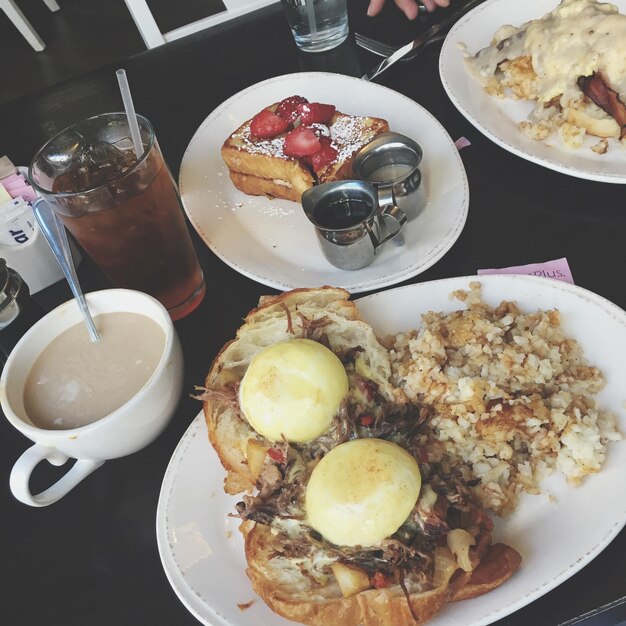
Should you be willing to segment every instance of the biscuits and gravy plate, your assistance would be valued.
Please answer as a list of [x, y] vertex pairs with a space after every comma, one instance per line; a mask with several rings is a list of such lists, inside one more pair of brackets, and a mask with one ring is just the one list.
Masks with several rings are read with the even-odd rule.
[[[254, 85], [231, 97], [211, 113], [195, 133], [184, 155], [180, 172], [180, 192], [187, 215], [201, 238], [218, 257], [238, 272], [258, 282], [280, 290], [329, 284], [345, 288], [354, 293], [385, 287], [403, 281], [424, 271], [438, 261], [453, 245], [464, 227], [469, 204], [469, 189], [463, 164], [451, 138], [434, 116], [412, 100], [388, 88], [354, 78], [331, 73], [299, 73], [273, 78]], [[338, 270], [322, 254], [315, 233], [300, 204], [291, 201], [246, 195], [234, 187], [220, 153], [223, 143], [230, 134], [263, 107], [295, 94], [301, 95], [312, 101], [331, 103], [344, 113], [385, 118], [393, 131], [406, 135], [419, 143], [425, 153], [420, 166], [428, 202], [419, 217], [403, 229], [403, 245], [397, 240], [385, 246], [379, 257], [369, 266], [357, 271]]]
[[[567, 146], [568, 141], [577, 129], [568, 124], [562, 129], [564, 140], [555, 132], [538, 140], [522, 132], [520, 125], [529, 127], [528, 119], [536, 104], [536, 100], [515, 99], [488, 94], [470, 73], [464, 59], [464, 52], [471, 56], [490, 46], [497, 32], [501, 38], [509, 35], [505, 44], [499, 44], [505, 58], [509, 43], [515, 48], [515, 31], [507, 26], [519, 27], [532, 20], [539, 20], [560, 6], [558, 0], [528, 0], [524, 2], [513, 0], [487, 0], [462, 18], [450, 31], [443, 45], [439, 66], [442, 83], [453, 104], [477, 129], [501, 147], [527, 160], [565, 174], [585, 179], [613, 183], [626, 183], [626, 151], [622, 142], [612, 138], [605, 140], [588, 134], [582, 137], [582, 146], [576, 149]], [[574, 8], [567, 6], [563, 14], [581, 9], [582, 18], [575, 36], [584, 31], [588, 33], [578, 50], [585, 50], [582, 60], [573, 59], [574, 47], [566, 59], [550, 48], [548, 29], [552, 23], [556, 29], [566, 25], [560, 15], [556, 20], [537, 22], [539, 26], [534, 33], [533, 45], [542, 50], [538, 55], [553, 55], [545, 72], [574, 72], [566, 99], [576, 92], [577, 72], [585, 76], [595, 70], [593, 50], [586, 50], [596, 34], [589, 13], [604, 5], [591, 2]], [[587, 117], [604, 117], [601, 111], [586, 102], [584, 114], [591, 113]], [[626, 0], [615, 0], [611, 3], [622, 15], [626, 14]], [[564, 114], [575, 118], [582, 111], [577, 107], [564, 110]], [[562, 34], [567, 40], [568, 32], [555, 30], [552, 36], [554, 40]], [[603, 41], [598, 41], [599, 50], [604, 51], [612, 49]], [[549, 74], [548, 90], [554, 86], [556, 78]], [[597, 9], [596, 17], [602, 17], [603, 9]], [[551, 104], [546, 100], [546, 114]], [[620, 32], [624, 29], [622, 23], [617, 27]], [[619, 54], [611, 59], [618, 62]], [[618, 67], [617, 75], [624, 74]], [[576, 143], [580, 143], [580, 137], [576, 137]], [[554, 92], [559, 97], [560, 89]], [[523, 92], [527, 85], [521, 85]], [[518, 57], [514, 51], [511, 56]]]
[[[238, 518], [230, 517], [240, 496], [227, 496], [223, 490], [224, 471], [208, 440], [204, 417], [202, 413], [192, 423], [174, 452], [164, 478], [157, 513], [157, 535], [160, 555], [168, 579], [182, 602], [202, 623], [223, 626], [262, 624], [273, 626], [292, 623], [274, 614], [253, 592], [245, 573], [246, 563]], [[626, 484], [621, 480], [626, 463], [626, 447], [623, 442], [610, 442], [603, 467], [577, 487], [568, 486], [561, 476], [553, 475], [543, 482], [541, 495], [523, 495], [516, 510], [508, 517], [495, 519], [494, 540], [508, 543], [522, 554], [521, 568], [502, 586], [474, 600], [449, 604], [429, 622], [436, 626], [484, 626], [502, 618], [547, 593], [586, 565], [609, 544], [626, 523]], [[492, 307], [507, 299], [516, 302], [522, 311], [531, 313], [541, 309], [559, 309], [563, 333], [579, 342], [586, 360], [598, 367], [607, 384], [597, 396], [598, 405], [616, 416], [619, 431], [626, 431], [622, 380], [626, 377], [626, 364], [621, 356], [626, 350], [626, 313], [608, 301], [581, 288], [553, 280], [527, 276], [497, 275], [447, 279], [381, 292], [357, 301], [358, 310], [380, 337], [418, 327], [420, 315], [432, 311], [451, 312], [463, 307], [449, 297], [453, 290], [466, 290], [472, 281], [480, 281], [483, 301]]]

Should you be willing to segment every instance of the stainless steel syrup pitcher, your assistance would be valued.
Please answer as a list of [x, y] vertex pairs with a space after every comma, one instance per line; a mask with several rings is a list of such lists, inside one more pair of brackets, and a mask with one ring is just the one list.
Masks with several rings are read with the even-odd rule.
[[369, 183], [362, 181], [340, 181], [318, 185], [304, 192], [302, 196], [302, 205], [308, 218], [315, 227], [322, 251], [329, 262], [341, 269], [352, 270], [363, 268], [372, 262], [384, 243], [399, 234], [407, 218], [402, 210], [391, 204], [380, 206], [377, 189]]

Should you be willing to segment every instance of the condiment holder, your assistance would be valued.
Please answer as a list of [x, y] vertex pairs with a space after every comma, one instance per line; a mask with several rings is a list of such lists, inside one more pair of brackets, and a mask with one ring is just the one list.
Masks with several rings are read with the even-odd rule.
[[[31, 185], [25, 182], [19, 187], [6, 187], [11, 194], [17, 194], [7, 203], [0, 202], [0, 255], [6, 259], [8, 265], [18, 272], [29, 285], [30, 292], [34, 294], [57, 282], [63, 278], [63, 273], [34, 218], [31, 203], [37, 200], [38, 196]], [[27, 179], [27, 168], [13, 165], [6, 157], [0, 157], [0, 176], [8, 170], [12, 172], [8, 178], [19, 177], [17, 184]], [[82, 259], [80, 253], [71, 239], [69, 243], [75, 265], [78, 266]]]
[[355, 270], [363, 268], [372, 263], [384, 243], [392, 239], [400, 246], [404, 243], [400, 233], [406, 221], [417, 217], [426, 204], [419, 165], [422, 159], [422, 149], [415, 141], [398, 133], [388, 132], [380, 135], [359, 151], [353, 162], [353, 173], [358, 180], [341, 181], [316, 185], [302, 194], [302, 206], [309, 220], [315, 227], [322, 251], [328, 261], [340, 269]]
[[[323, 254], [334, 266], [347, 270], [354, 270], [362, 268], [370, 264], [384, 243], [399, 234], [406, 220], [405, 214], [397, 207], [391, 204], [381, 207], [376, 188], [367, 182], [354, 180], [327, 183], [315, 186], [302, 194], [302, 205], [308, 218], [315, 227]], [[383, 223], [387, 228], [381, 228], [379, 222]]]
[[419, 166], [423, 155], [420, 145], [408, 137], [395, 132], [387, 132], [378, 136], [358, 152], [353, 163], [353, 171], [356, 178], [367, 181], [377, 188], [380, 206], [396, 205], [404, 212], [408, 220], [415, 219], [423, 209], [426, 203]]

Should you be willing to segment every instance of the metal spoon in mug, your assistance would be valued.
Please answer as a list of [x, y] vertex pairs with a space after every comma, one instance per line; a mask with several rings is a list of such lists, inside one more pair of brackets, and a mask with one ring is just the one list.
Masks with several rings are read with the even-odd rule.
[[37, 222], [60, 266], [68, 282], [87, 327], [92, 342], [100, 341], [100, 335], [90, 314], [85, 298], [78, 281], [64, 225], [44, 199], [40, 198], [33, 203], [33, 211]]

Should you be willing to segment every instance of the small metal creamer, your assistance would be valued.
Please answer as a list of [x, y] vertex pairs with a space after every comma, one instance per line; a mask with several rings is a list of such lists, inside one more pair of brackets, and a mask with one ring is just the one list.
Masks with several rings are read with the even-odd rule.
[[354, 159], [353, 170], [356, 178], [367, 181], [376, 187], [380, 206], [391, 204], [398, 206], [410, 221], [418, 216], [426, 204], [426, 199], [419, 167], [423, 154], [420, 145], [410, 138], [396, 132], [387, 132], [378, 136], [363, 148]]

